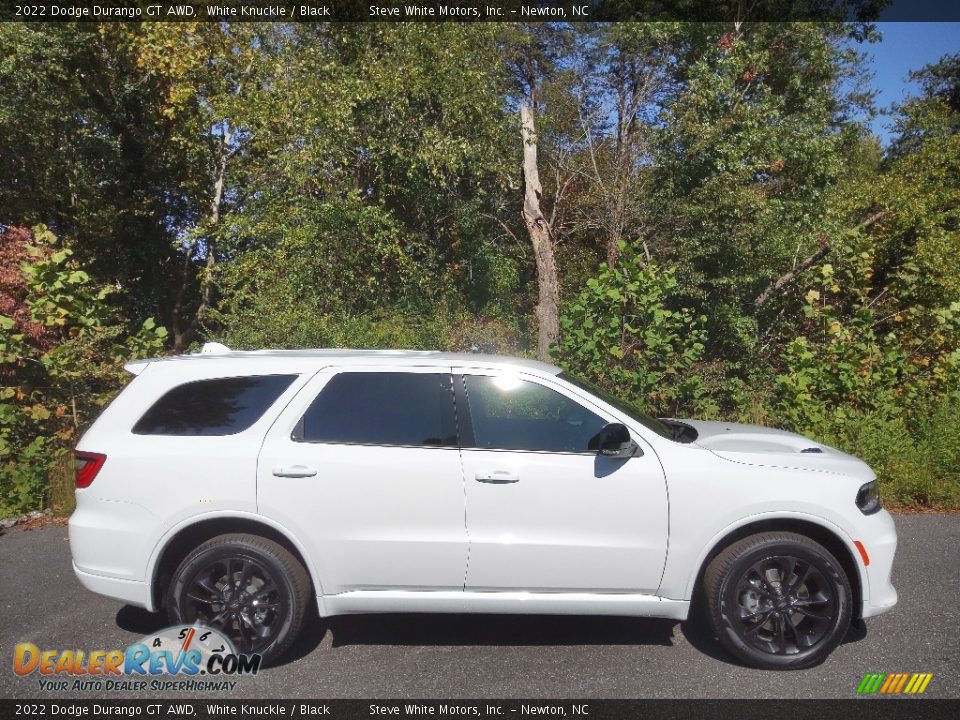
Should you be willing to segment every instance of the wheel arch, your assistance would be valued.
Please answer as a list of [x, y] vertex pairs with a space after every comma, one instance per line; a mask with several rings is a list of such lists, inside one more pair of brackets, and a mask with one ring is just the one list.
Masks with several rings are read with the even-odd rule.
[[861, 617], [867, 580], [864, 570], [858, 561], [853, 541], [839, 528], [815, 516], [795, 515], [770, 517], [760, 516], [746, 519], [718, 533], [701, 556], [687, 587], [687, 597], [696, 602], [706, 568], [717, 555], [732, 544], [748, 536], [767, 531], [787, 531], [803, 535], [822, 545], [837, 559], [847, 576], [853, 593], [853, 618], [858, 621]]
[[215, 513], [192, 518], [169, 530], [158, 544], [149, 564], [146, 576], [150, 579], [152, 610], [158, 610], [162, 608], [165, 591], [176, 568], [191, 550], [215, 536], [230, 533], [247, 533], [264, 537], [278, 543], [294, 555], [307, 571], [315, 598], [322, 594], [322, 586], [306, 551], [287, 530], [277, 523], [262, 516], [250, 513]]

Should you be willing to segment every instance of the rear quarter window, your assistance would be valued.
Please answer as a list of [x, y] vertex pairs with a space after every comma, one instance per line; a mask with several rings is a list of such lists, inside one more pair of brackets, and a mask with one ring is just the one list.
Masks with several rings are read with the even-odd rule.
[[222, 436], [235, 434], [250, 428], [292, 383], [297, 375], [262, 375], [211, 379], [188, 382], [170, 390], [154, 403], [133, 427], [132, 432], [139, 435], [209, 436]]

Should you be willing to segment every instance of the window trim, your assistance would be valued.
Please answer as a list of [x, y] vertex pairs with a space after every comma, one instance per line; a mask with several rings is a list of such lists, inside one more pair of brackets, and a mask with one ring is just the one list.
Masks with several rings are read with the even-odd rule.
[[289, 440], [295, 443], [309, 445], [348, 446], [379, 448], [394, 448], [440, 450], [460, 450], [460, 435], [453, 387], [451, 387], [451, 412], [455, 439], [453, 444], [435, 445], [415, 445], [395, 443], [377, 443], [350, 441], [311, 440], [304, 437], [304, 421], [307, 414], [329, 384], [339, 375], [352, 374], [372, 374], [447, 375], [452, 385], [454, 384], [453, 375], [449, 367], [441, 366], [413, 366], [403, 368], [387, 367], [381, 368], [377, 367], [369, 368], [335, 367], [325, 381], [299, 413], [298, 417], [289, 434]]
[[[304, 372], [276, 372], [250, 373], [197, 378], [169, 386], [144, 410], [129, 428], [128, 433], [136, 437], [151, 438], [174, 438], [181, 440], [188, 438], [209, 438], [234, 437], [250, 431], [259, 424], [280, 399], [294, 387], [298, 381], [303, 379]], [[173, 392], [185, 387], [202, 383], [266, 377], [286, 377], [290, 379], [287, 385], [264, 407], [262, 411], [251, 424], [243, 428], [232, 432], [211, 434], [197, 433], [176, 434], [172, 433], [142, 432], [137, 432], [136, 428], [158, 404]]]
[[[497, 448], [478, 447], [472, 425], [469, 399], [466, 387], [466, 376], [499, 377], [505, 373], [501, 370], [493, 369], [485, 371], [477, 371], [459, 370], [455, 368], [453, 373], [458, 412], [460, 407], [461, 397], [464, 408], [465, 424], [469, 426], [469, 433], [465, 430], [461, 430], [460, 440], [469, 439], [470, 445], [461, 442], [460, 449], [465, 451], [506, 452], [543, 455], [580, 456], [596, 457], [598, 453], [590, 450], [580, 451]], [[609, 419], [603, 411], [599, 408], [592, 409], [576, 398], [549, 383], [542, 382], [541, 378], [523, 373], [516, 373], [522, 381], [530, 382], [555, 392], [600, 418], [608, 423], [618, 421]]]

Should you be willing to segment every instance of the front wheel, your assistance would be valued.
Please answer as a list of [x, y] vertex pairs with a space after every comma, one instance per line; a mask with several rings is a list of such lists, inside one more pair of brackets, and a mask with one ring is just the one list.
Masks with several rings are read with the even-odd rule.
[[770, 532], [750, 536], [723, 550], [707, 567], [703, 584], [710, 621], [715, 634], [730, 653], [747, 664], [766, 669], [798, 669], [813, 666], [823, 661], [842, 641], [850, 625], [852, 609], [852, 594], [849, 581], [839, 562], [821, 545], [802, 535], [786, 532]]
[[174, 624], [199, 624], [217, 629], [230, 638], [239, 652], [261, 654], [265, 663], [275, 660], [287, 649], [301, 630], [310, 598], [310, 581], [305, 569], [293, 555], [279, 544], [259, 536], [244, 534], [229, 534], [215, 537], [196, 548], [181, 562], [169, 586], [166, 603], [170, 622]]

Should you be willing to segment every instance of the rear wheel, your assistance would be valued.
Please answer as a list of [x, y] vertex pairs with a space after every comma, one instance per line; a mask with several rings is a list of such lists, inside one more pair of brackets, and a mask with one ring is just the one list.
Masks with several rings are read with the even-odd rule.
[[200, 624], [217, 629], [229, 637], [239, 652], [261, 654], [266, 662], [276, 659], [288, 648], [301, 630], [310, 598], [310, 582], [305, 569], [291, 553], [276, 542], [250, 534], [230, 534], [216, 537], [199, 546], [186, 557], [175, 572], [168, 590], [167, 605], [170, 622], [176, 624]]
[[852, 609], [852, 594], [849, 581], [839, 562], [821, 545], [802, 535], [786, 532], [770, 532], [750, 536], [723, 550], [707, 567], [703, 584], [710, 621], [714, 632], [728, 651], [747, 664], [766, 669], [798, 669], [813, 666], [823, 661], [842, 641], [850, 625]]

